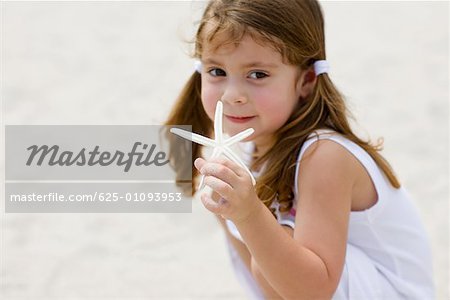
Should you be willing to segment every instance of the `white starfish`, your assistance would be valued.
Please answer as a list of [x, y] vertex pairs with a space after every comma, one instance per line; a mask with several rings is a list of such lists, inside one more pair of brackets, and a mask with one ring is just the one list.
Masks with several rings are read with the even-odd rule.
[[[223, 154], [241, 166], [248, 172], [251, 177], [254, 186], [256, 183], [255, 179], [250, 171], [243, 161], [234, 153], [230, 147], [234, 144], [241, 141], [254, 133], [254, 128], [249, 128], [225, 140], [224, 141], [222, 127], [223, 109], [223, 105], [221, 101], [218, 101], [216, 106], [215, 115], [214, 127], [215, 139], [213, 140], [209, 138], [177, 128], [170, 129], [171, 132], [184, 138], [205, 146], [214, 148], [212, 155], [210, 159], [213, 159]], [[202, 175], [198, 190], [201, 190], [204, 186], [204, 175]]]

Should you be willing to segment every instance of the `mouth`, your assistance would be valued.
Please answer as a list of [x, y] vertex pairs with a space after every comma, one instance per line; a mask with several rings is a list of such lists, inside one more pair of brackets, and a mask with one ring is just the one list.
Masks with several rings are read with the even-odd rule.
[[237, 116], [233, 116], [225, 115], [225, 117], [229, 120], [234, 123], [246, 123], [256, 117], [254, 116], [243, 117]]

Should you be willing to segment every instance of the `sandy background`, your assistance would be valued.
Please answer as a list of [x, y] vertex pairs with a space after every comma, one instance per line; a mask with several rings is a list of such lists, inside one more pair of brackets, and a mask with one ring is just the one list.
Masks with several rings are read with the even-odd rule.
[[[118, 2], [1, 2], [2, 142], [4, 124], [161, 124], [184, 83], [193, 70], [193, 63], [187, 54], [190, 48], [182, 39], [191, 37], [204, 3], [162, 1]], [[385, 137], [385, 154], [414, 198], [431, 238], [434, 255], [434, 267], [439, 299], [448, 299], [449, 181], [449, 2], [352, 2], [322, 2], [327, 25], [327, 57], [331, 65], [330, 76], [345, 95], [358, 121], [358, 131], [376, 138]], [[192, 214], [4, 214], [3, 181], [1, 182], [1, 299], [245, 299], [243, 291], [234, 277], [226, 251], [224, 237], [214, 218], [194, 198]], [[3, 171], [4, 155], [2, 145], [1, 166]]]

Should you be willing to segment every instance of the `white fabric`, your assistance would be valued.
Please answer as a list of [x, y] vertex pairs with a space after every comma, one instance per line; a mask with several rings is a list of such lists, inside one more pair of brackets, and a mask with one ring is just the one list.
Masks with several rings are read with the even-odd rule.
[[[375, 186], [378, 196], [378, 202], [369, 209], [362, 211], [354, 211], [350, 212], [349, 228], [345, 264], [341, 279], [333, 299], [416, 299], [421, 300], [434, 299], [434, 289], [432, 277], [432, 271], [431, 252], [427, 235], [416, 210], [404, 188], [394, 189], [370, 156], [360, 147], [344, 137], [334, 132], [328, 131], [318, 131], [318, 135], [312, 134], [302, 147], [297, 160], [299, 162], [307, 148], [319, 139], [327, 139], [336, 142], [354, 155], [367, 170]], [[250, 274], [231, 245], [229, 243], [229, 249], [234, 269], [241, 283], [250, 295], [251, 299], [264, 299], [261, 291], [251, 276], [243, 279], [242, 274], [246, 272]], [[237, 229], [231, 221], [227, 221], [227, 225], [233, 235], [242, 240]], [[295, 179], [295, 208], [299, 197], [297, 193], [297, 184], [299, 163], [297, 164]]]

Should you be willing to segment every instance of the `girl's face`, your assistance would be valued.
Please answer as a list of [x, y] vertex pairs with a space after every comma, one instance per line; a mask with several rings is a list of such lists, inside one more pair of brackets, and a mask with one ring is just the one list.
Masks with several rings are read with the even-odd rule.
[[223, 127], [225, 132], [231, 136], [251, 127], [256, 130], [247, 140], [253, 140], [257, 147], [264, 148], [269, 146], [273, 142], [274, 132], [286, 122], [298, 103], [300, 96], [304, 96], [301, 89], [303, 77], [298, 67], [283, 63], [281, 54], [269, 46], [263, 46], [255, 41], [247, 33], [238, 45], [231, 44], [217, 48], [213, 45], [206, 45], [202, 54], [202, 84], [201, 95], [203, 106], [210, 119], [214, 121], [214, 114], [217, 101], [222, 99], [223, 105]]

